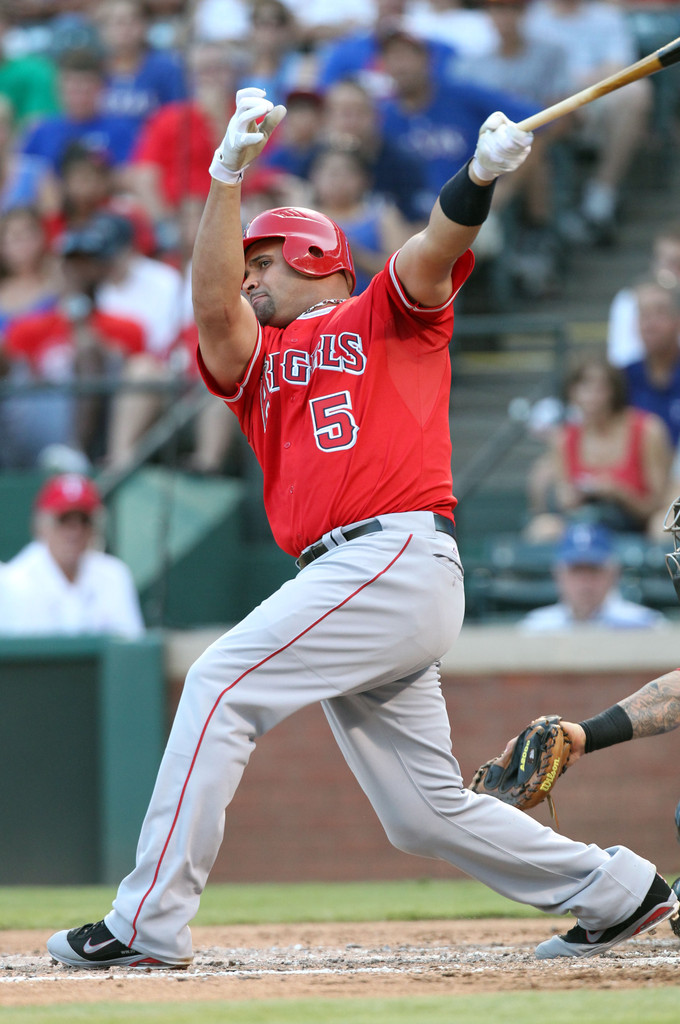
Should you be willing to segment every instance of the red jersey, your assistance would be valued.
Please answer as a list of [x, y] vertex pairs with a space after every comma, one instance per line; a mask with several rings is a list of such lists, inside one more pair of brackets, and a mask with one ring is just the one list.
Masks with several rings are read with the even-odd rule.
[[227, 402], [234, 411], [263, 471], [265, 507], [274, 536], [281, 548], [295, 556], [330, 529], [382, 514], [415, 511], [435, 511], [453, 519], [449, 401], [451, 371], [449, 349], [453, 326], [453, 299], [473, 268], [474, 258], [469, 250], [454, 264], [451, 297], [441, 308], [423, 308], [409, 301], [395, 273], [395, 255], [363, 293], [338, 305], [303, 314], [285, 328], [260, 327], [254, 353], [234, 394], [223, 394], [198, 355], [200, 370], [209, 389]]
[[211, 179], [206, 170], [221, 139], [215, 136], [215, 131], [208, 117], [197, 104], [191, 101], [182, 101], [165, 105], [147, 121], [141, 132], [131, 158], [133, 164], [151, 163], [157, 166], [162, 174], [160, 182], [164, 201], [173, 209], [178, 209], [183, 198], [188, 195], [207, 198]]

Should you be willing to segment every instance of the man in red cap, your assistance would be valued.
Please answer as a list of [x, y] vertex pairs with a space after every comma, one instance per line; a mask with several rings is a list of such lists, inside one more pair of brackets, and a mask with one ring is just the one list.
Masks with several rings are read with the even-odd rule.
[[55, 634], [110, 633], [132, 638], [142, 634], [144, 625], [131, 572], [120, 559], [96, 549], [97, 521], [103, 510], [101, 495], [92, 480], [78, 474], [62, 474], [48, 480], [39, 491], [34, 504], [34, 540], [22, 549], [0, 572], [0, 634]]

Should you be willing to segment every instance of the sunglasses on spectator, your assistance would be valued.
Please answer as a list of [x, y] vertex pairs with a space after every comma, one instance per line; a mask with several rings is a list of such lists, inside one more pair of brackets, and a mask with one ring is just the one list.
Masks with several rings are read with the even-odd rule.
[[92, 518], [88, 513], [77, 510], [72, 511], [69, 511], [57, 516], [56, 519], [59, 525], [68, 525], [76, 522], [83, 527], [92, 526]]

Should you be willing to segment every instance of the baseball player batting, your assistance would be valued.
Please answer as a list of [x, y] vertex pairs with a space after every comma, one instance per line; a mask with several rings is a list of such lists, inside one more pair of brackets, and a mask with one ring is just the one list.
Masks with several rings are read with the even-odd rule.
[[[529, 152], [533, 138], [496, 112], [482, 126], [474, 158], [443, 186], [426, 228], [409, 239], [361, 294], [352, 298], [354, 272], [347, 240], [334, 222], [308, 209], [288, 208], [264, 211], [241, 234], [240, 185], [244, 169], [258, 154], [285, 113], [257, 88], [239, 90], [235, 112], [209, 169], [213, 179], [192, 258], [194, 306], [199, 332], [199, 366], [208, 388], [232, 407], [263, 469], [266, 511], [278, 544], [297, 559], [300, 572], [198, 657], [188, 675], [142, 830], [134, 869], [122, 882], [105, 920], [51, 936], [47, 946], [54, 959], [76, 967], [184, 967], [192, 961], [191, 921], [222, 840], [226, 811], [259, 736], [310, 702], [321, 702], [336, 741], [393, 843], [399, 850], [446, 860], [505, 896], [552, 913], [577, 915], [588, 939], [568, 942], [570, 956], [595, 954], [675, 913], [678, 900], [653, 865], [621, 845], [607, 850], [570, 841], [512, 807], [465, 789], [452, 747], [437, 663], [458, 636], [464, 613], [463, 573], [455, 537], [448, 410], [454, 298], [474, 267], [470, 246], [489, 211], [495, 178], [520, 166]], [[539, 957], [556, 955], [543, 942], [536, 950]]]

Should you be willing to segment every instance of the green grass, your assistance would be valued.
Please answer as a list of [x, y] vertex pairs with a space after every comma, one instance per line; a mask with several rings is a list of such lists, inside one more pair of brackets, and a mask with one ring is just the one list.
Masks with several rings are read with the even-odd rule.
[[[439, 918], [534, 917], [540, 915], [534, 909], [506, 900], [474, 880], [425, 880], [367, 883], [215, 884], [206, 888], [195, 924], [202, 925], [433, 919]], [[0, 887], [0, 929], [55, 928], [69, 927], [100, 918], [110, 909], [116, 891], [112, 888], [99, 886], [83, 887]]]
[[154, 1004], [109, 1002], [78, 1006], [31, 1007], [0, 1010], [1, 1024], [93, 1024], [195, 1024], [371, 1024], [515, 1024], [519, 1021], [545, 1018], [553, 1024], [573, 1024], [579, 1020], [594, 1024], [676, 1024], [680, 1015], [677, 988], [664, 988], [652, 990], [529, 992], [391, 999], [297, 1000], [275, 1000], [257, 1003], [237, 1001], [199, 1002]]
[[[526, 918], [543, 916], [538, 910], [506, 899], [476, 881], [464, 879], [438, 880], [424, 878], [419, 880], [337, 883], [241, 884], [209, 884], [204, 893], [194, 925], [208, 925], [446, 919], [477, 919], [493, 917]], [[110, 909], [116, 888], [104, 886], [0, 886], [0, 929], [64, 928], [99, 919]], [[680, 868], [662, 872], [670, 880], [679, 876]]]

